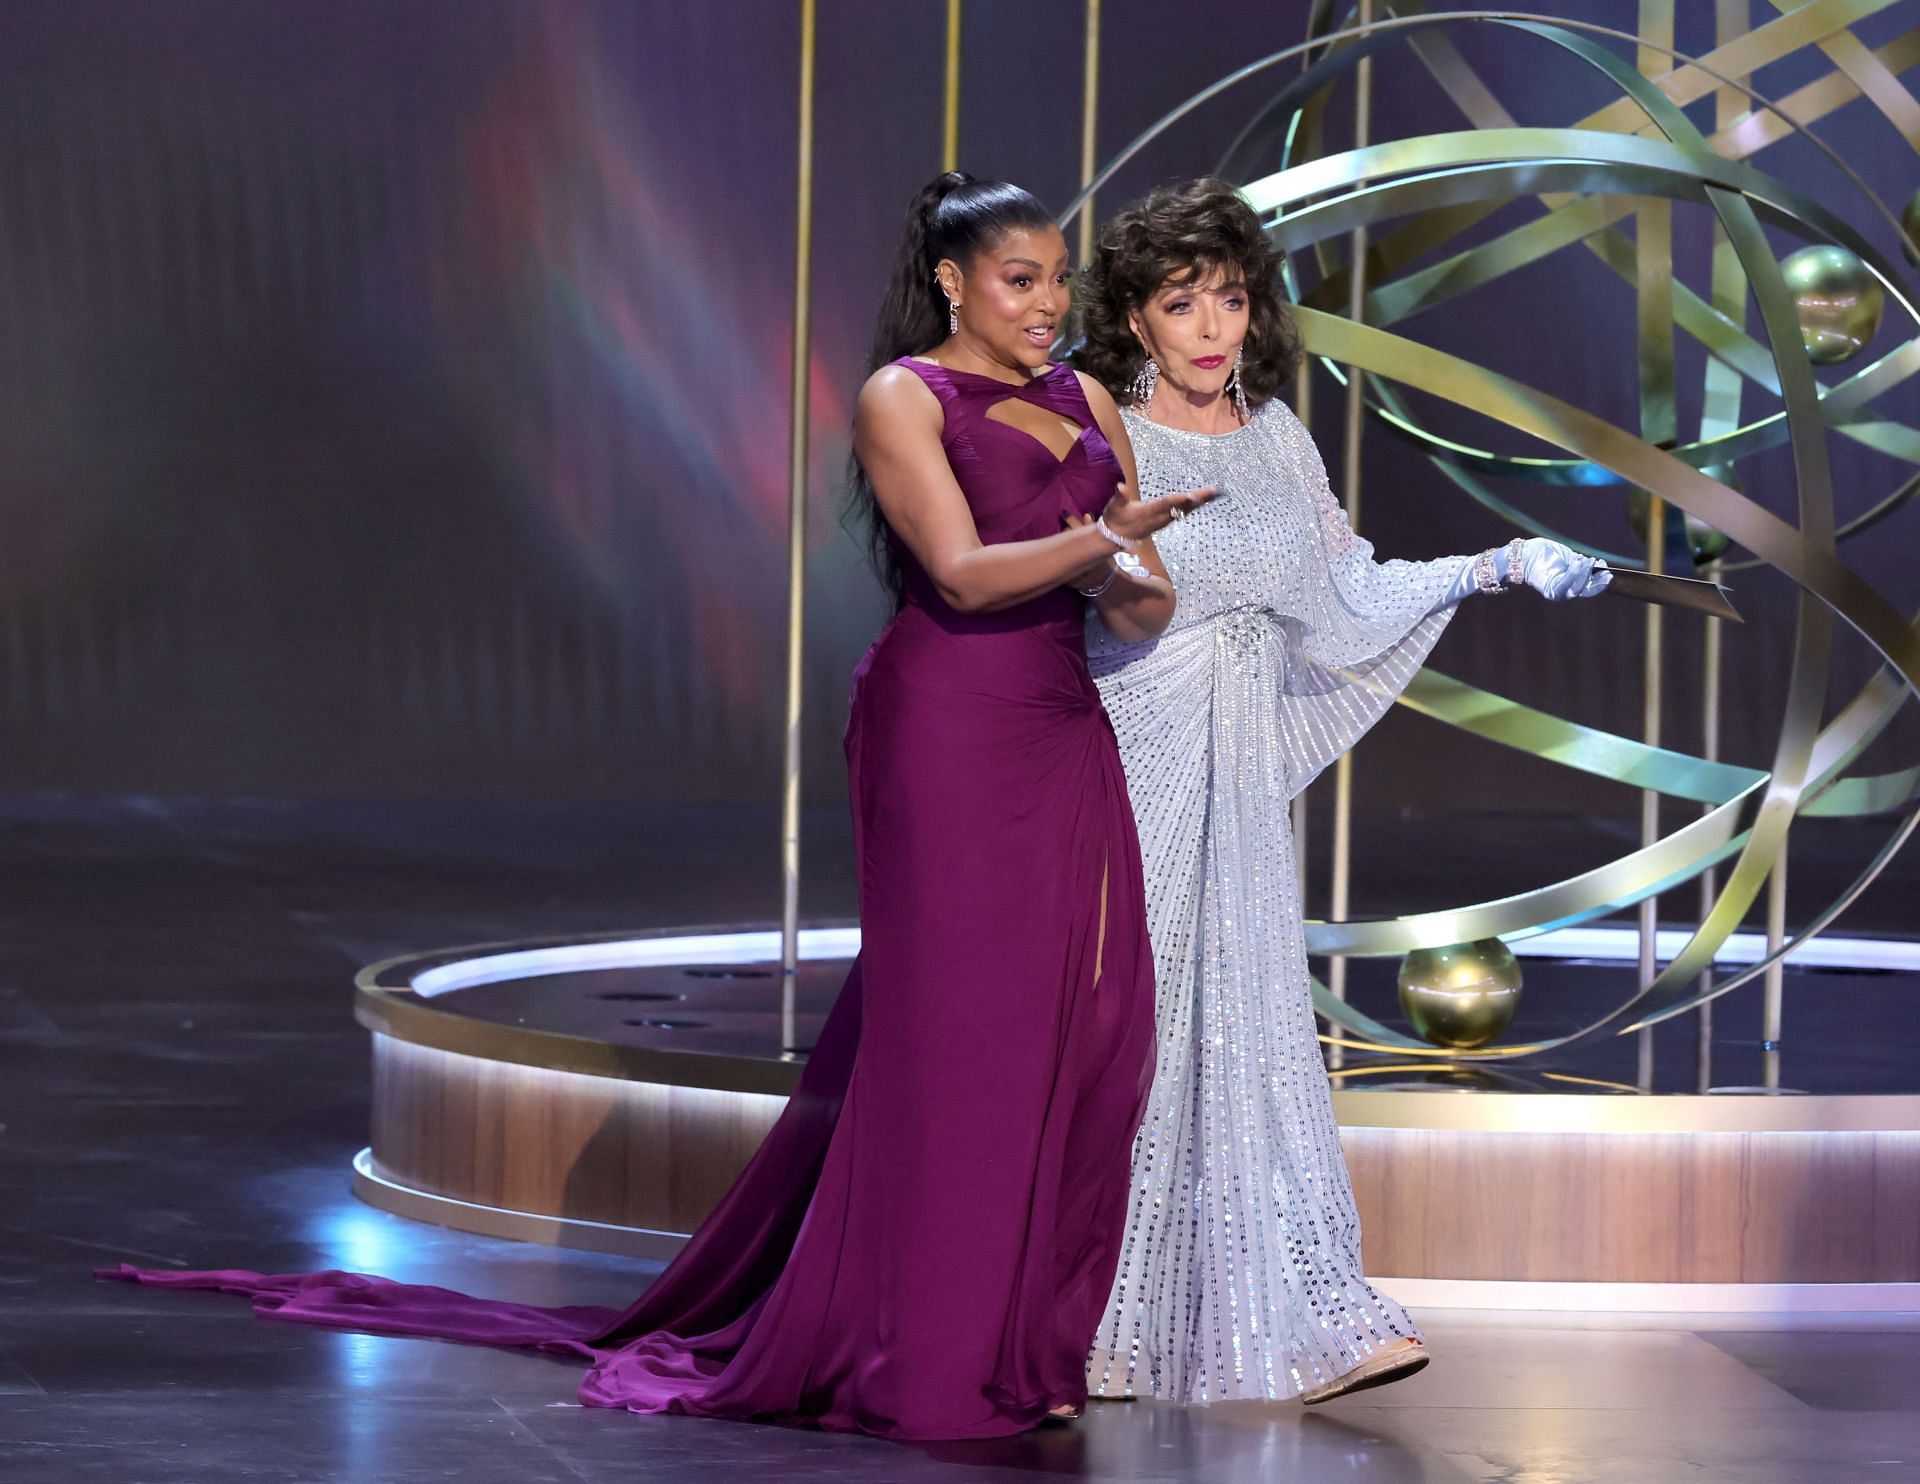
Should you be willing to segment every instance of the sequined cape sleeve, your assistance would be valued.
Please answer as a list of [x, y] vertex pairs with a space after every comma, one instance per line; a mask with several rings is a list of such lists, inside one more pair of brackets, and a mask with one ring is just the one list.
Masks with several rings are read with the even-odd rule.
[[1120, 645], [1093, 623], [1088, 644], [1110, 708], [1193, 676], [1196, 647], [1206, 639], [1245, 638], [1250, 625], [1280, 651], [1272, 700], [1288, 744], [1287, 791], [1295, 794], [1370, 729], [1420, 668], [1454, 611], [1439, 606], [1468, 558], [1376, 561], [1372, 545], [1355, 533], [1330, 488], [1325, 467], [1309, 433], [1284, 403], [1270, 402], [1240, 434], [1211, 438], [1164, 429], [1129, 414], [1144, 498], [1216, 482], [1228, 491], [1224, 498], [1159, 537], [1158, 546], [1178, 592], [1178, 612], [1169, 634], [1143, 644]]

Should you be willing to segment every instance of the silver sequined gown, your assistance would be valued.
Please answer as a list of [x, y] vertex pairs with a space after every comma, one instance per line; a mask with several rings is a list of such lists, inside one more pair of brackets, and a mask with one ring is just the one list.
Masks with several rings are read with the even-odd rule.
[[1215, 483], [1226, 496], [1156, 538], [1179, 595], [1172, 627], [1156, 640], [1125, 645], [1090, 618], [1088, 652], [1118, 737], [1143, 850], [1157, 979], [1158, 1067], [1149, 1106], [1134, 1148], [1129, 1218], [1117, 1280], [1088, 1368], [1093, 1393], [1151, 1395], [1188, 1403], [1291, 1396], [1349, 1371], [1380, 1346], [1417, 1333], [1402, 1308], [1369, 1286], [1361, 1271], [1359, 1226], [1315, 1032], [1288, 802], [1373, 724], [1419, 668], [1453, 611], [1440, 605], [1467, 558], [1377, 563], [1332, 496], [1317, 448], [1289, 408], [1274, 400], [1239, 431], [1212, 436], [1167, 429], [1126, 412], [1144, 498]]

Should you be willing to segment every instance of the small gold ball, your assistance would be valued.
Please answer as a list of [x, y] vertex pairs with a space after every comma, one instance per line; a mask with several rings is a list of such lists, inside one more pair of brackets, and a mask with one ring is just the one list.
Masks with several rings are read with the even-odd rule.
[[1833, 245], [1803, 248], [1782, 261], [1782, 274], [1791, 293], [1807, 356], [1816, 364], [1838, 364], [1858, 355], [1877, 334], [1885, 301], [1881, 286], [1857, 255]]
[[[1730, 544], [1727, 535], [1689, 512], [1685, 516], [1685, 530], [1690, 553], [1695, 566], [1703, 566], [1721, 556]], [[1647, 540], [1650, 500], [1646, 489], [1632, 488], [1627, 494], [1627, 512], [1632, 527], [1643, 543]], [[1730, 465], [1707, 465], [1700, 471], [1737, 492], [1744, 493], [1744, 486]]]
[[1903, 251], [1909, 262], [1920, 268], [1920, 191], [1916, 191], [1901, 213], [1900, 224], [1905, 237], [1902, 243]]
[[1507, 1028], [1517, 1010], [1523, 983], [1521, 969], [1510, 949], [1496, 938], [1439, 948], [1417, 949], [1407, 955], [1398, 973], [1399, 1000], [1416, 1033], [1433, 1044], [1464, 1049], [1482, 1046]]

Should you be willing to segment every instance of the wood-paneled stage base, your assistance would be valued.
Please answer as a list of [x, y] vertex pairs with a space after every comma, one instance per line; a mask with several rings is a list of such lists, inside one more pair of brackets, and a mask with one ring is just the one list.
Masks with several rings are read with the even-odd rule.
[[[1334, 1094], [1365, 1232], [1366, 1268], [1407, 1302], [1501, 1306], [1649, 1308], [1920, 1308], [1920, 1096], [1663, 1096], [1434, 1090], [1341, 1089]], [[391, 961], [361, 974], [355, 1013], [374, 1033], [372, 1146], [356, 1160], [355, 1189], [370, 1203], [407, 1216], [494, 1235], [657, 1257], [671, 1255], [726, 1189], [778, 1115], [800, 1063], [778, 1052], [777, 942], [768, 932], [705, 931], [444, 953]], [[846, 929], [813, 929], [803, 939], [799, 1039], [810, 1044], [857, 941]]]

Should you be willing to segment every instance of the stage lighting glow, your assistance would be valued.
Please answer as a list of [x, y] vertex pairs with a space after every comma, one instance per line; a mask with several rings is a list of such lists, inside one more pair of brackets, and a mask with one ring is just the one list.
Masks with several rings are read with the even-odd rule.
[[[777, 961], [780, 949], [779, 934], [770, 930], [644, 938], [553, 946], [481, 956], [438, 966], [412, 978], [413, 993], [428, 998], [475, 986], [578, 970]], [[1788, 961], [1807, 967], [1857, 969], [1920, 970], [1920, 942], [1823, 935], [1797, 948]], [[1571, 927], [1508, 942], [1516, 957], [1632, 961], [1638, 956], [1638, 932], [1627, 928]], [[804, 929], [800, 936], [800, 958], [807, 961], [850, 960], [860, 949], [858, 927]], [[1714, 959], [1718, 965], [1757, 964], [1765, 955], [1765, 937], [1757, 933], [1737, 933], [1730, 936]], [[1691, 938], [1693, 929], [1675, 927], [1658, 933], [1658, 955], [1669, 959]]]
[[[577, 970], [682, 965], [770, 962], [780, 958], [780, 934], [775, 931], [750, 931], [568, 944], [489, 955], [442, 965], [414, 976], [409, 987], [424, 999], [474, 986]], [[860, 937], [858, 928], [803, 929], [798, 942], [802, 960], [850, 959], [858, 952]]]

